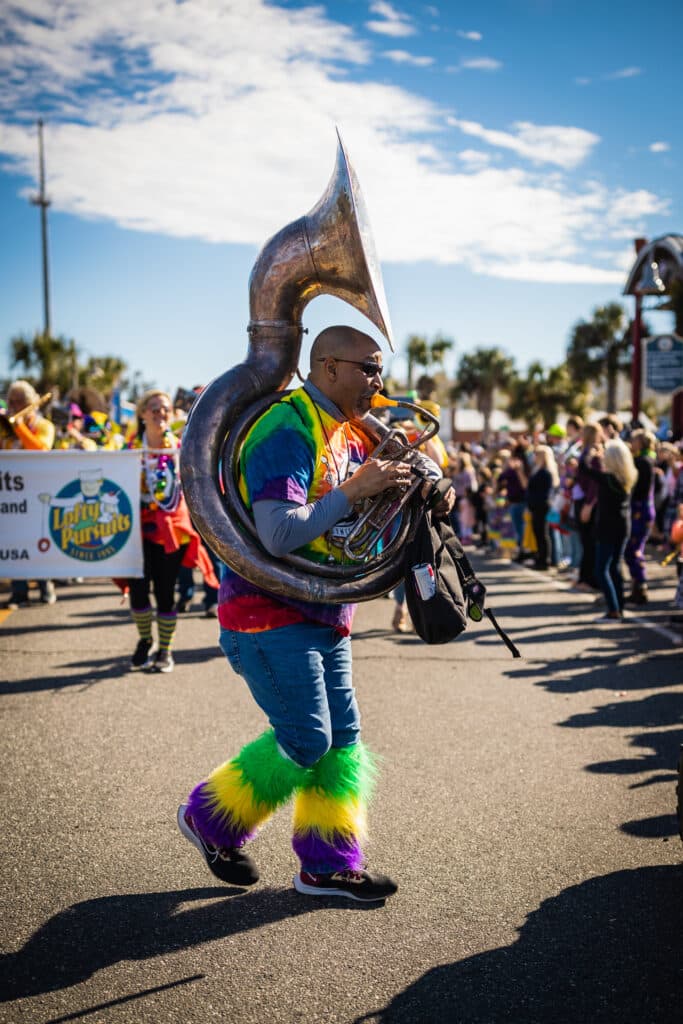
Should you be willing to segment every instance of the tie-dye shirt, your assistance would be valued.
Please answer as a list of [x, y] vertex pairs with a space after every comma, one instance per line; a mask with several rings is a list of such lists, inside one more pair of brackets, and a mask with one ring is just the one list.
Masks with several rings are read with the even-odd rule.
[[[247, 508], [251, 509], [255, 502], [266, 500], [289, 502], [302, 505], [317, 501], [344, 481], [370, 454], [372, 443], [356, 424], [336, 419], [302, 387], [284, 396], [261, 416], [247, 434], [240, 455], [240, 492]], [[257, 632], [305, 621], [312, 621], [332, 626], [345, 636], [349, 634], [356, 605], [309, 603], [272, 595], [250, 583], [229, 568], [221, 584], [219, 603], [219, 621], [223, 627], [241, 632]], [[297, 549], [294, 553], [316, 562], [341, 561], [343, 541], [350, 525], [349, 520], [341, 520], [323, 535]]]

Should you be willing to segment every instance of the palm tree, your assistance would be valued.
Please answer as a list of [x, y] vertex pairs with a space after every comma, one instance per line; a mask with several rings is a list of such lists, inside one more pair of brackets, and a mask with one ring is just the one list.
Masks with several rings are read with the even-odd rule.
[[530, 363], [525, 376], [516, 375], [510, 386], [510, 399], [508, 410], [511, 417], [523, 419], [531, 429], [539, 422], [544, 423], [546, 427], [555, 422], [560, 411], [565, 411], [571, 414], [583, 415], [588, 403], [588, 396], [585, 390], [578, 387], [572, 378], [566, 363], [546, 370], [540, 361]]
[[12, 367], [20, 366], [40, 394], [50, 390], [63, 396], [80, 387], [93, 387], [102, 392], [108, 393], [127, 368], [125, 362], [116, 356], [90, 357], [85, 365], [79, 364], [76, 342], [63, 336], [53, 337], [38, 331], [32, 339], [24, 335], [16, 335], [10, 342]]
[[445, 354], [454, 348], [454, 341], [438, 332], [429, 345], [430, 359], [431, 363], [438, 366], [443, 367]]
[[[567, 351], [567, 365], [577, 385], [585, 385], [592, 381], [606, 381], [606, 412], [617, 412], [617, 386], [619, 374], [630, 371], [632, 350], [632, 325], [628, 320], [623, 307], [618, 302], [595, 308], [591, 322], [581, 320], [574, 326]], [[643, 336], [649, 335], [649, 329], [643, 324]]]
[[75, 343], [61, 336], [57, 338], [38, 332], [30, 339], [24, 335], [18, 335], [11, 339], [10, 346], [11, 353], [10, 362], [12, 367], [21, 366], [25, 375], [41, 394], [49, 390], [58, 390], [62, 395], [77, 381]]
[[477, 410], [484, 416], [484, 440], [487, 440], [490, 432], [490, 420], [494, 405], [495, 393], [497, 389], [506, 391], [514, 377], [514, 361], [497, 347], [478, 349], [471, 353], [463, 355], [458, 366], [456, 386], [451, 393], [455, 398], [465, 394], [475, 397]]
[[421, 335], [410, 335], [406, 343], [407, 365], [407, 388], [412, 391], [414, 370], [417, 365], [427, 368], [430, 362], [430, 354], [427, 339]]

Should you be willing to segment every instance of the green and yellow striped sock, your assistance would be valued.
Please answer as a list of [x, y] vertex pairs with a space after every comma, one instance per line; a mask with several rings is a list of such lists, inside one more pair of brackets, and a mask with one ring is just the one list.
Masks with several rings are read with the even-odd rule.
[[153, 610], [150, 606], [144, 609], [131, 609], [131, 614], [137, 628], [140, 638], [144, 640], [152, 640], [152, 632]]
[[157, 613], [157, 624], [159, 639], [159, 647], [161, 651], [170, 650], [173, 642], [177, 621], [177, 615], [174, 611], [169, 613]]

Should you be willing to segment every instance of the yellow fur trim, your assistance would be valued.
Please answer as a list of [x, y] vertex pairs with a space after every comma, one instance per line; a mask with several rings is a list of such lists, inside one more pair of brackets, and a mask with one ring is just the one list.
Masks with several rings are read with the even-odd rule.
[[307, 832], [315, 831], [327, 842], [333, 843], [335, 835], [347, 838], [353, 837], [361, 841], [367, 834], [367, 825], [365, 807], [361, 802], [353, 798], [340, 800], [321, 794], [318, 789], [312, 788], [298, 792], [295, 800], [293, 820], [294, 833], [301, 835]]
[[212, 815], [221, 818], [229, 817], [233, 824], [250, 832], [270, 816], [272, 809], [269, 805], [256, 799], [251, 784], [243, 778], [241, 771], [231, 762], [227, 762], [213, 771], [204, 784], [204, 797]]

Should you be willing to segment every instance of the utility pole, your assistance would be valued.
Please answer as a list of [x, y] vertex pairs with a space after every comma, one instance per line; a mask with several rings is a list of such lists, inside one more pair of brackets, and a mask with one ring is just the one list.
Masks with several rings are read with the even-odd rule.
[[44, 320], [44, 336], [49, 337], [51, 332], [49, 284], [48, 242], [47, 221], [47, 209], [50, 205], [50, 201], [45, 192], [45, 173], [43, 139], [43, 122], [41, 118], [37, 121], [38, 129], [39, 153], [39, 193], [31, 198], [30, 202], [41, 209], [42, 265]]

